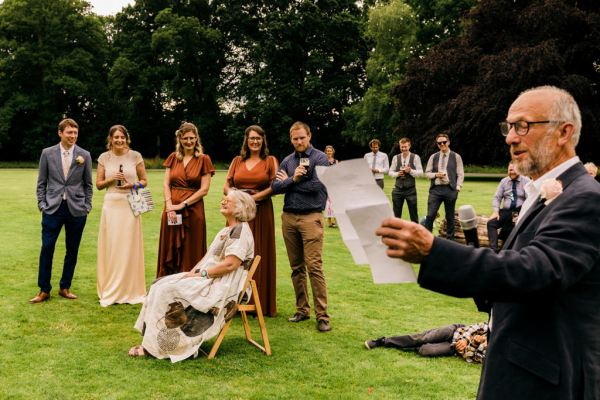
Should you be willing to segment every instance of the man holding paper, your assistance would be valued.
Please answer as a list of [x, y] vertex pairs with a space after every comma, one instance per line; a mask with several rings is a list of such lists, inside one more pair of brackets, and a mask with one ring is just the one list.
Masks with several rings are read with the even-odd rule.
[[322, 264], [323, 234], [323, 219], [322, 212], [325, 207], [328, 192], [318, 178], [315, 170], [317, 165], [328, 166], [327, 156], [310, 144], [311, 134], [309, 126], [302, 122], [295, 122], [290, 129], [290, 139], [295, 151], [283, 160], [272, 184], [273, 194], [285, 193], [282, 220], [282, 232], [292, 272], [292, 278], [296, 299], [296, 313], [287, 320], [295, 323], [310, 319], [310, 306], [308, 302], [307, 273], [310, 279], [318, 330], [323, 333], [331, 330], [327, 308], [327, 289]]
[[526, 187], [528, 196], [522, 207], [518, 222], [498, 255], [490, 248], [474, 248], [436, 237], [420, 225], [393, 218], [385, 219], [376, 232], [388, 247], [387, 255], [421, 264], [418, 281], [422, 287], [451, 296], [486, 298], [492, 305], [492, 323], [486, 362], [483, 369], [478, 395], [479, 399], [600, 399], [600, 242], [600, 186], [587, 174], [575, 151], [581, 128], [581, 116], [577, 103], [567, 91], [551, 86], [544, 86], [524, 91], [511, 106], [506, 119], [500, 126], [517, 172], [533, 179]]

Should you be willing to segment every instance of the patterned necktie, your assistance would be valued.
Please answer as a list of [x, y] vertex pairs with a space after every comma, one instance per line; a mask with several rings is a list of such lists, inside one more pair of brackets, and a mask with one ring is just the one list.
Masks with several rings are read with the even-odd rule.
[[375, 169], [376, 163], [376, 161], [377, 153], [374, 153], [372, 163], [372, 169]]
[[442, 155], [442, 171], [446, 171], [447, 167], [447, 156], [444, 152]]
[[67, 150], [63, 151], [63, 157], [62, 159], [63, 173], [66, 180], [66, 176], [67, 177], [69, 169], [69, 165], [68, 161], [69, 151], [65, 151]]
[[517, 180], [512, 180], [512, 187], [511, 200], [510, 209], [512, 210], [516, 209], [517, 197]]

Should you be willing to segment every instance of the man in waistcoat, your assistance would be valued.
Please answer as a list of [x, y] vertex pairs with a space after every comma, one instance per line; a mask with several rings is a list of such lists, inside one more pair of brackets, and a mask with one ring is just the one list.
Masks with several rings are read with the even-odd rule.
[[[499, 236], [503, 241], [509, 236], [514, 226], [514, 222], [520, 211], [522, 205], [526, 198], [525, 186], [530, 182], [530, 179], [521, 175], [515, 170], [514, 166], [511, 162], [508, 166], [508, 176], [502, 179], [498, 186], [492, 201], [493, 212], [490, 217], [487, 223], [487, 228], [489, 243], [489, 247], [499, 252], [498, 243]], [[497, 231], [500, 230], [500, 235]]]
[[429, 192], [427, 214], [424, 226], [431, 232], [433, 229], [433, 224], [440, 206], [443, 201], [447, 226], [447, 239], [454, 240], [454, 220], [455, 206], [458, 194], [462, 187], [464, 179], [464, 171], [462, 159], [460, 155], [450, 150], [450, 141], [447, 133], [439, 133], [435, 139], [437, 145], [440, 151], [434, 154], [429, 158], [425, 172], [425, 176], [432, 181]]
[[399, 140], [399, 147], [401, 152], [393, 157], [389, 172], [389, 176], [396, 178], [395, 185], [392, 191], [392, 198], [394, 215], [400, 219], [402, 215], [403, 204], [406, 199], [411, 221], [418, 223], [417, 194], [415, 182], [415, 178], [423, 174], [422, 164], [419, 155], [410, 152], [411, 142], [409, 138], [404, 137]]

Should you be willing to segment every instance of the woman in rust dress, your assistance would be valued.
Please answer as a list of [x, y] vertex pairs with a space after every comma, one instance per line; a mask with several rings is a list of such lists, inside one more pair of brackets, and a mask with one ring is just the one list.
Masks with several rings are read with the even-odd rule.
[[184, 122], [176, 132], [176, 150], [167, 159], [164, 164], [166, 170], [163, 185], [165, 208], [162, 214], [158, 256], [157, 277], [188, 271], [205, 255], [207, 247], [205, 214], [203, 199], [209, 191], [211, 177], [216, 172], [209, 156], [204, 154], [200, 141], [198, 130], [194, 124]]
[[226, 195], [231, 187], [248, 192], [255, 200], [257, 207], [255, 219], [249, 222], [254, 238], [255, 254], [262, 256], [260, 264], [254, 276], [257, 286], [263, 314], [272, 317], [276, 315], [276, 270], [275, 233], [273, 207], [271, 199], [271, 183], [275, 178], [278, 167], [278, 163], [275, 157], [268, 155], [268, 148], [265, 133], [259, 125], [252, 125], [246, 129], [240, 155], [234, 158], [229, 169], [224, 189]]

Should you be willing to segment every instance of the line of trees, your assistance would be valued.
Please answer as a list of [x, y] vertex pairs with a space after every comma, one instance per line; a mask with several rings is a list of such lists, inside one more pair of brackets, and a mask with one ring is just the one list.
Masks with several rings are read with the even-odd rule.
[[600, 143], [597, 117], [600, 107], [597, 90], [600, 66], [600, 6], [597, 1], [539, 0], [384, 0], [138, 0], [114, 17], [96, 16], [86, 0], [5, 0], [0, 6], [0, 158], [4, 160], [36, 160], [42, 148], [56, 141], [56, 123], [64, 116], [74, 117], [81, 125], [80, 143], [97, 155], [102, 151], [108, 126], [120, 122], [132, 132], [133, 146], [147, 157], [167, 155], [173, 149], [174, 131], [183, 119], [198, 124], [206, 151], [216, 160], [228, 161], [239, 149], [244, 127], [258, 122], [267, 132], [272, 153], [280, 157], [289, 151], [288, 128], [294, 120], [304, 120], [314, 129], [313, 143], [320, 148], [333, 143], [342, 159], [364, 154], [369, 138], [379, 137], [388, 148], [401, 136], [412, 137], [415, 150], [425, 156], [432, 151], [432, 136], [439, 130], [450, 130], [454, 148], [462, 153], [467, 163], [504, 164], [508, 157], [497, 131], [497, 122], [503, 120], [509, 103], [522, 90], [536, 84], [552, 83], [572, 91], [584, 110], [584, 131], [579, 152], [587, 161]]

